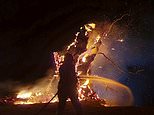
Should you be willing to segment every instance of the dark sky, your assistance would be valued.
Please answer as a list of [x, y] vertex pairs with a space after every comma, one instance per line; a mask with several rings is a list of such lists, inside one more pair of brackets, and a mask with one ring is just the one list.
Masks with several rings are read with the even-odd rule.
[[145, 0], [147, 1], [139, 0], [134, 0], [131, 2], [128, 0], [69, 0], [71, 1], [63, 0], [63, 3], [59, 0], [52, 1], [54, 0], [0, 0], [0, 81], [2, 82], [7, 80], [18, 81], [25, 83], [31, 83], [44, 75], [48, 69], [52, 65], [51, 58], [51, 52], [59, 50], [74, 38], [74, 35], [80, 26], [88, 22], [93, 21], [99, 21], [107, 19], [111, 21], [122, 15], [126, 13], [130, 13], [129, 21], [130, 19], [129, 30], [130, 36], [132, 36], [136, 39], [142, 39], [146, 41], [153, 41], [152, 39], [154, 35], [153, 26], [153, 22], [154, 16], [152, 10], [152, 0]]

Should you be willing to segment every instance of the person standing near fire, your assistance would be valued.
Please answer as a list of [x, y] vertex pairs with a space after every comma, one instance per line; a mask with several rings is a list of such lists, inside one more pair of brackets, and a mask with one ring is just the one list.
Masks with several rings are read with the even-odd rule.
[[78, 115], [82, 115], [82, 108], [78, 98], [77, 84], [78, 82], [75, 70], [75, 66], [73, 56], [71, 54], [67, 53], [66, 52], [63, 64], [61, 65], [59, 71], [60, 79], [58, 85], [58, 99], [59, 99], [57, 115], [63, 115], [64, 110], [66, 103], [66, 101], [69, 97], [70, 99], [72, 104], [76, 111], [76, 114]]

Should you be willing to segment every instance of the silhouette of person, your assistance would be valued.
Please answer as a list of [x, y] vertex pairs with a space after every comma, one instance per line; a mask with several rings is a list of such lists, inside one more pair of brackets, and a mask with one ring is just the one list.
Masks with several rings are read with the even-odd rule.
[[67, 53], [66, 53], [63, 64], [61, 65], [59, 70], [60, 80], [58, 84], [58, 96], [59, 100], [58, 107], [57, 115], [61, 115], [63, 114], [66, 103], [66, 101], [69, 97], [70, 99], [72, 104], [76, 111], [77, 115], [82, 115], [82, 110], [81, 105], [78, 99], [77, 86], [77, 81], [78, 83], [76, 75], [74, 62], [73, 57], [71, 54]]

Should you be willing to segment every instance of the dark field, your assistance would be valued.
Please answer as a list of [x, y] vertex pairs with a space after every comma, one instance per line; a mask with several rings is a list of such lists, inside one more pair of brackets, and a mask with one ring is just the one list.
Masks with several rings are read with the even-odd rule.
[[[84, 111], [84, 115], [154, 115], [154, 107], [104, 107], [99, 105], [99, 104], [91, 102], [82, 102], [83, 110]], [[36, 113], [45, 105], [43, 104], [36, 104], [34, 105], [0, 105], [0, 115], [36, 115]], [[56, 115], [56, 113], [57, 103], [53, 103], [55, 104], [50, 104], [38, 114], [41, 115]], [[70, 103], [67, 103], [67, 105], [65, 111], [65, 115], [75, 115], [75, 113]]]

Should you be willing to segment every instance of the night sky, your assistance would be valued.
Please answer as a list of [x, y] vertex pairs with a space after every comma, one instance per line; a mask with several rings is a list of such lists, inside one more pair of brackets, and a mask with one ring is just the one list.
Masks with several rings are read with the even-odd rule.
[[[154, 21], [153, 23], [154, 17], [153, 13], [152, 0], [135, 0], [132, 2], [127, 2], [130, 0], [71, 0], [69, 1], [65, 0], [62, 2], [58, 0], [0, 0], [0, 91], [1, 95], [8, 90], [12, 86], [8, 86], [8, 83], [32, 84], [38, 79], [43, 77], [49, 68], [53, 66], [52, 57], [51, 52], [60, 50], [74, 38], [74, 34], [78, 31], [79, 27], [86, 23], [94, 21], [101, 21], [108, 20], [112, 21], [118, 17], [126, 13], [130, 14], [129, 18], [128, 35], [131, 39], [131, 43], [133, 43], [132, 48], [135, 46], [136, 48], [140, 49], [141, 58], [136, 57], [135, 61], [133, 60], [126, 64], [129, 71], [136, 71], [132, 68], [142, 68], [146, 70], [139, 75], [135, 76], [129, 76], [130, 83], [125, 83], [127, 82], [120, 80], [123, 82], [131, 88], [132, 88], [134, 93], [140, 88], [144, 90], [136, 92], [141, 94], [138, 94], [135, 98], [139, 98], [139, 102], [137, 101], [137, 105], [142, 105], [147, 106], [154, 105], [154, 95], [153, 91], [154, 85], [153, 86], [154, 77], [153, 79], [154, 71], [154, 45], [153, 47], [154, 39]], [[140, 84], [143, 87], [139, 87]]]

